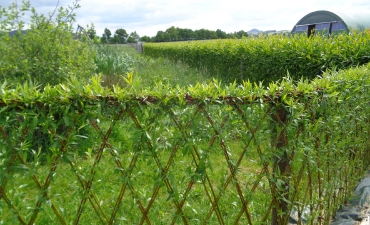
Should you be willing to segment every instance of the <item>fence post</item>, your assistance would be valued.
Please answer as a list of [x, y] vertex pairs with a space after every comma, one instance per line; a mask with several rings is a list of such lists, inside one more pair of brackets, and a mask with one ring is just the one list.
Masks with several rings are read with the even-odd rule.
[[143, 42], [138, 42], [138, 49], [139, 53], [143, 53]]
[[275, 101], [271, 114], [273, 129], [272, 127], [271, 145], [273, 148], [273, 159], [272, 178], [273, 180], [271, 184], [272, 197], [273, 201], [271, 225], [282, 225], [287, 223], [290, 217], [289, 212], [288, 206], [289, 196], [289, 174], [291, 170], [291, 165], [289, 156], [286, 148], [288, 145], [288, 139], [285, 125], [288, 121], [288, 112], [282, 104], [277, 104]]

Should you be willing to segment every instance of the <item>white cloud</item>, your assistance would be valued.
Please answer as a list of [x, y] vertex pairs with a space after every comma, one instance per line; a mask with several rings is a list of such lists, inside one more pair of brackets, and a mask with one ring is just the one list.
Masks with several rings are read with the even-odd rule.
[[[137, 31], [139, 35], [155, 36], [158, 31], [167, 29], [171, 26], [187, 28], [194, 30], [203, 28], [213, 30], [220, 29], [228, 33], [241, 30], [247, 31], [253, 28], [265, 30], [290, 30], [298, 20], [308, 13], [318, 10], [327, 10], [335, 12], [336, 10], [359, 11], [370, 10], [370, 0], [313, 0], [309, 1], [297, 0], [293, 1], [289, 0], [261, 0], [250, 2], [251, 1], [228, 0], [195, 0], [179, 1], [157, 0], [137, 0], [133, 1], [111, 0], [80, 0], [81, 9], [76, 10], [77, 16], [77, 24], [84, 26], [93, 22], [99, 35], [103, 34], [104, 28], [110, 29], [112, 33], [117, 29], [122, 28], [129, 32]], [[31, 5], [35, 6], [38, 11], [46, 14], [54, 8], [58, 0], [31, 0]], [[63, 6], [71, 5], [74, 0], [60, 0], [60, 5]], [[2, 0], [1, 6], [6, 6], [10, 4], [11, 0]]]

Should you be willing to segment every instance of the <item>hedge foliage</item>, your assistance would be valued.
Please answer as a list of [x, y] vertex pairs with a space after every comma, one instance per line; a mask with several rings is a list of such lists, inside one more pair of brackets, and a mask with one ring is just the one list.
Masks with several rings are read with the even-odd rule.
[[[143, 220], [167, 224], [180, 219], [184, 221], [197, 219], [203, 222], [236, 224], [269, 223], [275, 214], [278, 224], [286, 224], [292, 211], [303, 215], [308, 224], [327, 224], [338, 209], [348, 197], [369, 164], [369, 122], [370, 64], [359, 68], [326, 74], [320, 79], [293, 81], [287, 78], [277, 83], [270, 83], [267, 88], [250, 82], [233, 83], [224, 88], [218, 81], [181, 88], [159, 83], [149, 89], [141, 90], [136, 76], [130, 73], [125, 80], [131, 88], [114, 87], [110, 90], [101, 86], [99, 77], [93, 78], [89, 84], [73, 77], [70, 82], [53, 86], [47, 85], [41, 90], [31, 84], [12, 86], [2, 85], [0, 93], [0, 178], [1, 222], [17, 221], [25, 224], [40, 223], [83, 224], [112, 223], [123, 215], [130, 224]], [[107, 205], [94, 201], [106, 193]], [[128, 187], [137, 201], [132, 201], [133, 195], [121, 193], [122, 188]], [[60, 179], [70, 171], [67, 185]], [[85, 156], [93, 157], [94, 163], [85, 163]], [[213, 168], [223, 170], [218, 178], [213, 172]], [[223, 157], [222, 163], [215, 164], [214, 157]], [[163, 210], [172, 212], [165, 215], [156, 212]], [[282, 123], [276, 115], [285, 115]], [[205, 189], [214, 189], [212, 197]], [[256, 171], [250, 169], [251, 164], [258, 166]], [[68, 203], [68, 211], [60, 208]], [[187, 210], [186, 203], [196, 210]], [[149, 211], [140, 210], [139, 203]], [[285, 170], [280, 162], [287, 162]], [[68, 188], [68, 196], [61, 187]], [[38, 145], [41, 136], [45, 141]], [[140, 193], [141, 187], [148, 195]], [[106, 214], [111, 218], [96, 216]], [[99, 207], [99, 212], [91, 207]]]
[[231, 81], [236, 80], [267, 81], [275, 81], [285, 76], [289, 73], [294, 79], [299, 79], [303, 77], [311, 79], [321, 75], [323, 71], [342, 69], [364, 64], [370, 61], [370, 32], [353, 32], [351, 35], [343, 34], [327, 38], [323, 36], [313, 36], [309, 38], [303, 35], [285, 36], [261, 36], [257, 38], [244, 38], [240, 40], [224, 40], [202, 41], [179, 42], [169, 43], [145, 43], [145, 55], [153, 57], [164, 57], [176, 61], [182, 61], [193, 67], [205, 69], [224, 80]]

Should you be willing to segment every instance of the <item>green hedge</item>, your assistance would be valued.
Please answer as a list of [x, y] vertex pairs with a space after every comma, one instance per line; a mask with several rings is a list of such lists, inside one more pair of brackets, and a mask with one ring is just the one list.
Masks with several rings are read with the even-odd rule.
[[280, 79], [288, 74], [297, 80], [303, 77], [311, 79], [321, 74], [328, 69], [341, 69], [364, 64], [370, 61], [370, 33], [361, 33], [355, 32], [351, 35], [343, 34], [334, 36], [330, 38], [319, 36], [315, 36], [308, 38], [303, 35], [287, 36], [261, 36], [258, 38], [246, 38], [239, 40], [226, 40], [198, 41], [167, 43], [145, 43], [145, 55], [153, 57], [161, 57], [168, 58], [175, 61], [182, 61], [193, 67], [209, 70], [208, 71], [212, 74], [228, 81], [239, 80], [264, 81], [268, 82]]
[[150, 89], [141, 90], [131, 73], [126, 80], [132, 88], [115, 87], [111, 90], [102, 87], [98, 78], [93, 78], [90, 85], [79, 79], [73, 79], [68, 83], [52, 87], [48, 85], [41, 91], [33, 85], [1, 86], [0, 101], [0, 223], [47, 224], [112, 224], [121, 220], [129, 224], [144, 222], [156, 224], [187, 223], [237, 224], [260, 223], [269, 224], [273, 219], [278, 224], [286, 224], [292, 211], [302, 214], [309, 224], [328, 224], [332, 217], [351, 194], [353, 188], [366, 171], [370, 161], [370, 131], [368, 126], [370, 119], [370, 64], [359, 68], [323, 75], [323, 79], [303, 80], [296, 82], [284, 78], [280, 83], [270, 83], [267, 88], [248, 82], [223, 87], [216, 81], [184, 88], [176, 88], [160, 83]]

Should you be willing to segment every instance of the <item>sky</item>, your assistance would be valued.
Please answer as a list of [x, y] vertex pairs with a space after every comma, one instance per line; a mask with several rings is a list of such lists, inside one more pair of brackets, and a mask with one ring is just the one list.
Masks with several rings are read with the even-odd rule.
[[[84, 27], [93, 23], [96, 29], [98, 36], [102, 36], [105, 28], [109, 28], [113, 35], [116, 29], [124, 28], [128, 33], [136, 31], [139, 36], [147, 36], [152, 37], [156, 35], [158, 31], [164, 31], [172, 26], [182, 28], [186, 28], [194, 30], [202, 29], [215, 30], [220, 29], [227, 33], [236, 32], [241, 30], [248, 31], [254, 28], [261, 30], [291, 30], [293, 27], [302, 17], [311, 12], [319, 10], [326, 10], [334, 12], [340, 11], [361, 12], [366, 12], [370, 13], [370, 0], [252, 0], [163, 0], [79, 0], [78, 3], [81, 7], [74, 12], [77, 14], [77, 20], [74, 26], [77, 27], [77, 24]], [[31, 6], [35, 7], [36, 11], [47, 15], [49, 12], [53, 11], [58, 2], [58, 0], [30, 0]], [[12, 2], [17, 1], [20, 6], [22, 0], [0, 0], [0, 6], [7, 7]], [[72, 4], [75, 0], [59, 0], [59, 5], [64, 7]]]

